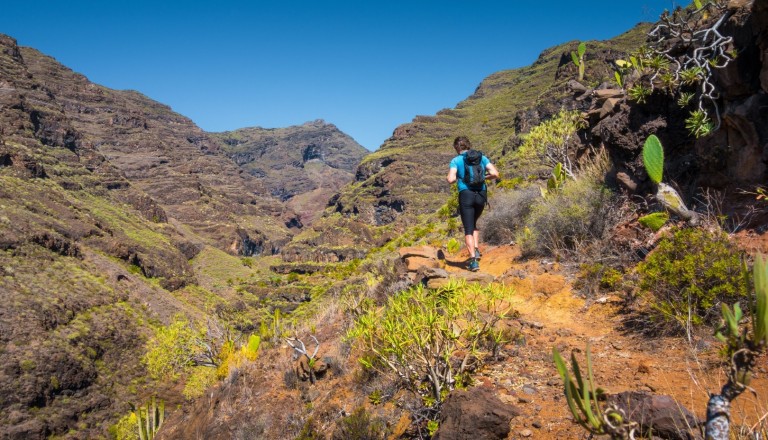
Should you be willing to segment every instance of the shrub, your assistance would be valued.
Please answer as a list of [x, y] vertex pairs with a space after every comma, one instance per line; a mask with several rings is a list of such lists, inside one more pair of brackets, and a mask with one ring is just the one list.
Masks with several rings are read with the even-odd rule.
[[187, 379], [182, 393], [186, 399], [191, 400], [201, 396], [204, 394], [207, 388], [216, 383], [217, 379], [217, 371], [213, 368], [203, 366], [193, 367]]
[[[651, 308], [648, 312], [651, 320], [662, 324], [661, 330], [688, 329], [691, 325], [714, 324], [719, 316], [720, 303], [731, 304], [748, 294], [748, 283], [743, 275], [739, 252], [728, 240], [724, 233], [711, 233], [703, 229], [686, 228], [675, 231], [672, 236], [661, 240], [645, 261], [638, 265], [639, 287], [649, 299]], [[663, 324], [673, 324], [673, 329]]]
[[175, 379], [185, 370], [194, 364], [193, 358], [198, 348], [199, 333], [192, 329], [186, 319], [177, 318], [170, 326], [158, 328], [154, 337], [147, 343], [148, 351], [143, 358], [150, 376], [156, 379]]
[[524, 137], [523, 142], [515, 156], [513, 166], [518, 170], [517, 175], [521, 176], [524, 169], [527, 174], [537, 174], [545, 168], [550, 169], [560, 162], [569, 177], [573, 176], [574, 169], [571, 157], [568, 152], [568, 148], [575, 138], [577, 131], [585, 126], [585, 122], [578, 111], [572, 111], [562, 110], [556, 115], [533, 128]]
[[372, 440], [385, 439], [387, 434], [385, 424], [380, 419], [372, 419], [369, 413], [363, 407], [359, 407], [351, 414], [341, 419], [333, 433], [332, 440]]
[[530, 186], [509, 192], [497, 193], [493, 201], [493, 205], [482, 219], [482, 228], [483, 240], [494, 245], [506, 244], [512, 242], [515, 238], [517, 233], [522, 229], [534, 203], [540, 199], [540, 193], [537, 188]]
[[[394, 373], [405, 382], [410, 390], [422, 396], [425, 406], [437, 407], [449, 391], [453, 389], [470, 368], [477, 367], [481, 360], [480, 346], [483, 341], [494, 338], [493, 334], [496, 323], [507, 316], [510, 309], [508, 301], [512, 292], [503, 286], [497, 285], [482, 286], [461, 281], [451, 281], [448, 285], [433, 292], [420, 285], [392, 296], [383, 308], [376, 307], [372, 302], [367, 302], [347, 336], [360, 343], [367, 352], [360, 360], [364, 367]], [[463, 356], [459, 359], [452, 359], [460, 349]]]
[[578, 253], [585, 243], [601, 239], [612, 226], [612, 212], [616, 210], [617, 198], [611, 192], [591, 178], [581, 178], [568, 181], [560, 191], [545, 199], [541, 199], [533, 206], [522, 231], [517, 232], [523, 253], [527, 255], [549, 255], [564, 257], [574, 253]]
[[452, 237], [453, 238], [449, 239], [446, 245], [446, 250], [447, 250], [449, 254], [454, 255], [458, 253], [461, 247], [461, 243], [459, 241]]
[[109, 431], [112, 438], [116, 440], [139, 440], [139, 436], [137, 426], [138, 420], [135, 413], [132, 411], [123, 417], [114, 425], [109, 428]]
[[574, 286], [585, 294], [593, 294], [602, 291], [613, 291], [621, 288], [623, 280], [623, 276], [622, 272], [614, 268], [599, 262], [593, 262], [589, 263], [582, 263], [579, 268]]

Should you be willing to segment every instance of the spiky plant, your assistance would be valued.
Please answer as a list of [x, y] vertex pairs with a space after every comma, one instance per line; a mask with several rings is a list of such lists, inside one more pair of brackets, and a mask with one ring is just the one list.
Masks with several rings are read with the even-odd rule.
[[140, 440], [149, 440], [153, 439], [162, 425], [164, 420], [165, 410], [165, 405], [163, 400], [159, 400], [159, 404], [155, 396], [154, 395], [146, 406], [139, 406], [134, 412], [136, 416], [138, 433]]
[[624, 413], [614, 406], [609, 406], [603, 410], [598, 402], [600, 395], [605, 392], [595, 385], [592, 367], [590, 344], [586, 345], [586, 376], [583, 375], [575, 355], [571, 353], [571, 367], [573, 371], [573, 380], [569, 374], [567, 366], [557, 349], [553, 347], [553, 358], [559, 374], [564, 383], [564, 390], [566, 401], [575, 422], [594, 435], [610, 435], [612, 439], [618, 439], [633, 438], [636, 424], [628, 421]]
[[725, 304], [722, 305], [723, 324], [717, 330], [716, 337], [726, 344], [725, 350], [731, 361], [726, 383], [722, 388], [720, 394], [712, 394], [707, 405], [706, 440], [728, 440], [730, 431], [730, 403], [749, 387], [757, 358], [768, 346], [768, 259], [762, 255], [757, 255], [753, 268], [753, 278], [755, 290], [755, 305], [753, 309], [751, 333], [747, 328], [740, 328], [739, 323], [743, 316], [742, 309], [738, 303], [734, 304], [732, 308]]

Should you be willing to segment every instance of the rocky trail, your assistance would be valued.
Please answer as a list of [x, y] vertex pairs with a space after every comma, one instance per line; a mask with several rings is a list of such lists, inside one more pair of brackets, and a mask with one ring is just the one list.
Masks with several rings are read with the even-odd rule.
[[[552, 360], [552, 348], [556, 346], [566, 359], [574, 349], [582, 366], [587, 343], [591, 344], [596, 383], [610, 394], [635, 391], [656, 395], [669, 395], [699, 418], [704, 419], [709, 392], [718, 392], [725, 379], [724, 369], [718, 352], [722, 344], [709, 335], [689, 341], [685, 338], [650, 338], [623, 330], [619, 295], [612, 295], [586, 300], [573, 291], [570, 281], [558, 265], [547, 261], [520, 261], [518, 248], [511, 246], [484, 249], [479, 271], [515, 288], [514, 308], [519, 314], [516, 324], [519, 329], [519, 338], [505, 347], [499, 361], [490, 363], [478, 377], [478, 385], [492, 389], [502, 401], [518, 408], [522, 415], [513, 418], [509, 438], [588, 438], [587, 432], [573, 423], [563, 395], [563, 385]], [[753, 427], [768, 417], [768, 395], [767, 364], [765, 354], [759, 361], [753, 385], [755, 393], [746, 392], [734, 402], [734, 426]], [[681, 412], [673, 407], [659, 408], [655, 415], [658, 425], [682, 424]], [[452, 276], [467, 276], [462, 257], [449, 257], [445, 261], [445, 270]]]

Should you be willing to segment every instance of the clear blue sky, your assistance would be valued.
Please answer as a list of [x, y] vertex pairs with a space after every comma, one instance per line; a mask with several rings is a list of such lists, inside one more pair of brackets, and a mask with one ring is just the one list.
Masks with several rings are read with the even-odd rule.
[[468, 97], [485, 77], [497, 71], [530, 65], [543, 49], [571, 40], [608, 39], [643, 21], [655, 21], [663, 10], [681, 3], [670, 0], [527, 1], [517, 0], [495, 1], [414, 0], [348, 1], [251, 0], [247, 1], [151, 0], [19, 0], [3, 2], [0, 14], [0, 31], [17, 39], [20, 45], [36, 48], [97, 83], [116, 89], [135, 89], [189, 117], [206, 131], [223, 131], [252, 126], [283, 127], [321, 118], [333, 123], [371, 151], [377, 149], [397, 126], [418, 115], [431, 115]]

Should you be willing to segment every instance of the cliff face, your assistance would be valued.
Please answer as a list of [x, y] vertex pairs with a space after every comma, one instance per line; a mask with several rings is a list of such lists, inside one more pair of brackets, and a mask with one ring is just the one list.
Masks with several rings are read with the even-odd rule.
[[218, 143], [186, 118], [171, 111], [169, 107], [151, 100], [138, 92], [111, 90], [95, 84], [34, 49], [20, 48], [19, 52], [28, 71], [55, 102], [59, 117], [66, 119], [69, 130], [77, 134], [77, 145], [100, 154], [134, 186], [144, 192], [162, 206], [168, 216], [190, 227], [193, 232], [234, 253], [248, 255], [275, 252], [291, 234], [286, 224], [295, 224], [293, 213], [271, 197], [257, 179], [244, 173], [221, 152]]
[[[164, 289], [179, 289], [196, 281], [187, 252], [195, 253], [186, 238], [168, 223], [167, 210], [131, 181], [96, 148], [97, 143], [70, 115], [72, 102], [59, 99], [47, 80], [36, 76], [25, 58], [26, 52], [10, 38], [0, 35], [0, 348], [0, 438], [44, 438], [80, 429], [84, 436], [101, 435], [103, 426], [125, 410], [123, 406], [131, 393], [140, 393], [151, 381], [135, 386], [147, 376], [140, 362], [148, 332], [148, 318], [167, 322], [174, 313], [184, 310], [184, 305]], [[80, 79], [79, 84], [95, 93], [100, 89]], [[88, 107], [82, 107], [83, 114], [88, 115]], [[155, 285], [144, 282], [154, 278]]]
[[255, 127], [214, 134], [221, 143], [224, 152], [248, 174], [257, 177], [271, 195], [285, 202], [300, 215], [303, 224], [308, 226], [323, 209], [332, 195], [353, 179], [355, 169], [368, 152], [350, 137], [331, 124], [320, 120], [285, 128], [267, 129]]

